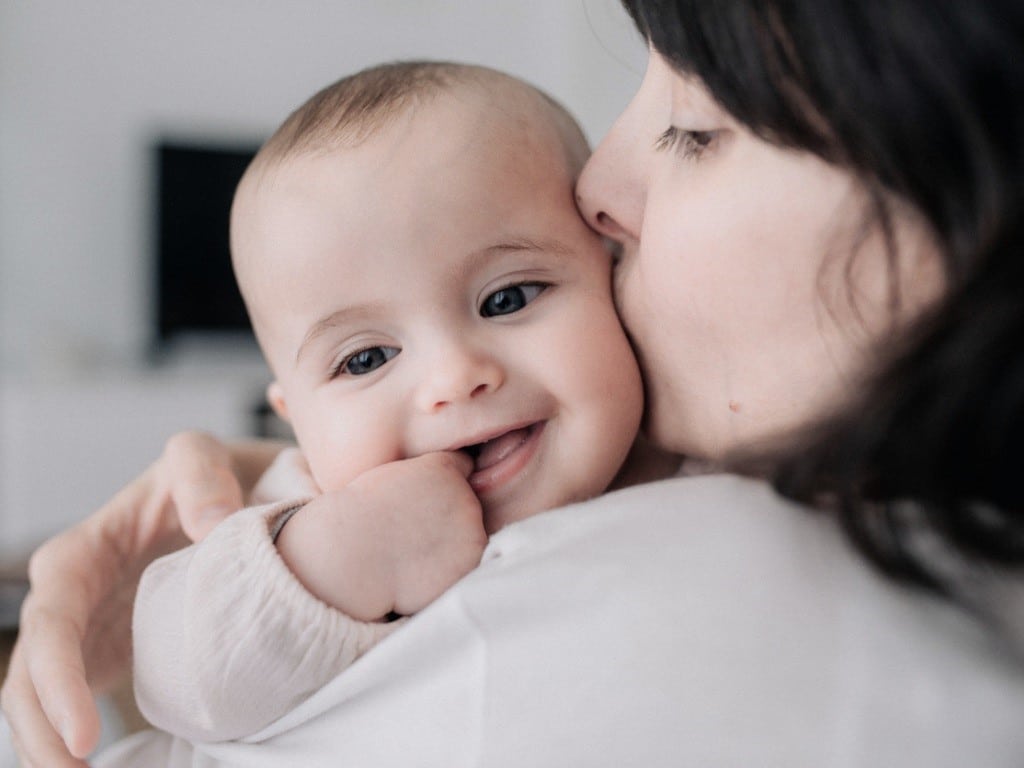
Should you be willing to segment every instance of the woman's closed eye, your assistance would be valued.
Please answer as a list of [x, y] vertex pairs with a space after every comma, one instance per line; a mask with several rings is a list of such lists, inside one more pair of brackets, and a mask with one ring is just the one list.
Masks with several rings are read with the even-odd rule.
[[384, 346], [374, 346], [365, 348], [343, 358], [332, 370], [331, 379], [341, 375], [361, 376], [372, 372], [379, 368], [399, 354], [400, 348]]
[[708, 148], [712, 146], [719, 132], [715, 130], [690, 130], [682, 129], [670, 125], [658, 138], [655, 143], [655, 149], [659, 151], [670, 150], [674, 151], [684, 159], [699, 159]]
[[492, 317], [512, 314], [521, 310], [549, 287], [546, 283], [523, 283], [508, 286], [493, 292], [486, 297], [480, 309], [480, 314], [484, 317]]

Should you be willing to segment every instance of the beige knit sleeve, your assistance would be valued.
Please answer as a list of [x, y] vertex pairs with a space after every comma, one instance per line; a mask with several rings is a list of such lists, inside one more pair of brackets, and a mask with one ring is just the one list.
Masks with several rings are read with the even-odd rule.
[[136, 600], [133, 624], [135, 691], [141, 713], [156, 727], [192, 741], [223, 741], [254, 734], [311, 695], [402, 623], [358, 622], [307, 593], [279, 556], [268, 534], [278, 517], [297, 503], [292, 500], [242, 510], [221, 523], [204, 541], [154, 562], [144, 573]]

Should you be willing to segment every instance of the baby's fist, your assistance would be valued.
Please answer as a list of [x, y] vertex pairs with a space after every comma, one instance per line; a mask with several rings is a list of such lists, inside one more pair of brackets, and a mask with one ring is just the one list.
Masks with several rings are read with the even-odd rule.
[[375, 621], [395, 612], [406, 616], [422, 609], [478, 565], [487, 542], [480, 503], [466, 480], [472, 469], [472, 461], [462, 453], [438, 452], [379, 466], [359, 476], [344, 488], [315, 497], [284, 526], [276, 543], [282, 558], [306, 589], [321, 600], [358, 620]]
[[391, 585], [394, 603], [392, 610], [403, 615], [418, 612], [478, 565], [487, 542], [480, 503], [466, 480], [472, 469], [472, 462], [466, 455], [456, 452], [436, 452], [382, 466], [366, 472], [350, 484], [349, 490], [363, 501], [358, 505], [364, 509], [377, 509], [378, 533], [390, 556]]

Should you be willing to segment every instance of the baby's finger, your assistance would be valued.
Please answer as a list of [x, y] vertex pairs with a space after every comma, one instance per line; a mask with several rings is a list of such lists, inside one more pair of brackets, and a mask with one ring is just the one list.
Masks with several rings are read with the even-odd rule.
[[473, 459], [467, 454], [461, 451], [446, 451], [438, 454], [442, 461], [447, 464], [463, 477], [466, 478], [472, 473], [474, 466]]

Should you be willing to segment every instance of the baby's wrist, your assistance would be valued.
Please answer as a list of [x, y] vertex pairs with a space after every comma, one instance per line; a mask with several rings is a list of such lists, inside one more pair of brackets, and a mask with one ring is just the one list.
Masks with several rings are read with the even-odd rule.
[[299, 512], [306, 505], [304, 504], [297, 504], [280, 513], [273, 522], [269, 530], [271, 540], [275, 547], [282, 530], [289, 520]]
[[[329, 606], [359, 621], [381, 621], [394, 609], [394, 601], [385, 588], [392, 580], [381, 576], [389, 565], [381, 559], [360, 525], [361, 516], [337, 494], [331, 494], [329, 498], [323, 496], [283, 512], [270, 528], [270, 534], [285, 565], [308, 592]], [[341, 515], [347, 519], [339, 526]]]

